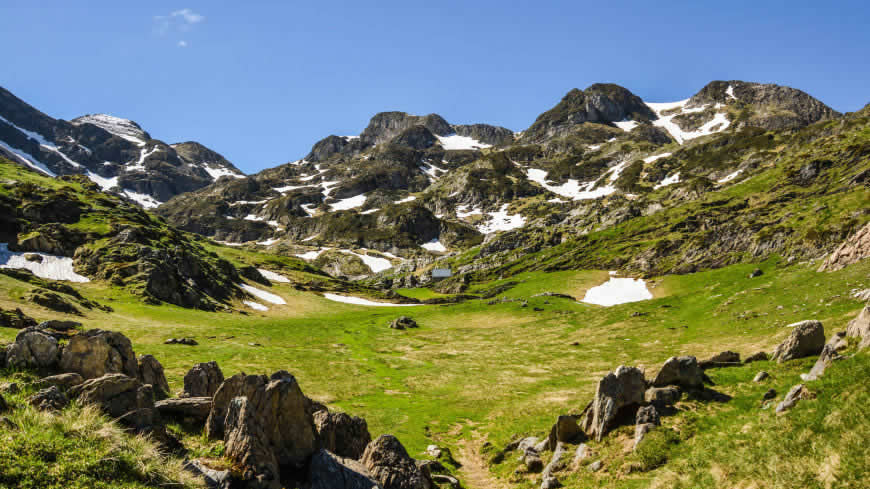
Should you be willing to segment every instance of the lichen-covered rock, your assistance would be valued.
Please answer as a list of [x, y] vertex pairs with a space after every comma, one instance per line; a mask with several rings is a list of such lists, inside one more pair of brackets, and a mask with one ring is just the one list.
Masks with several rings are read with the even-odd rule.
[[651, 384], [657, 387], [662, 387], [670, 385], [677, 385], [690, 388], [698, 388], [702, 386], [704, 377], [703, 372], [698, 364], [697, 359], [693, 356], [683, 356], [679, 357], [672, 357], [667, 360]]
[[61, 357], [60, 368], [66, 372], [76, 372], [86, 379], [94, 379], [109, 373], [120, 373], [133, 378], [138, 377], [138, 365], [130, 340], [121, 333], [96, 329], [92, 329], [73, 336], [65, 348]]
[[28, 403], [40, 410], [61, 410], [69, 404], [69, 398], [56, 386], [50, 386], [50, 387], [40, 390], [28, 398]]
[[379, 482], [384, 489], [428, 489], [433, 484], [419, 468], [396, 437], [389, 435], [382, 435], [367, 446], [361, 461], [375, 480]]
[[355, 460], [339, 456], [322, 448], [313, 456], [309, 467], [308, 478], [310, 489], [381, 489], [380, 485], [371, 475], [363, 464]]
[[357, 460], [361, 458], [367, 446], [372, 440], [365, 419], [357, 417], [352, 417], [344, 413], [332, 413], [325, 410], [321, 410], [314, 413], [313, 417], [319, 442], [321, 447], [341, 457]]
[[137, 360], [138, 366], [138, 378], [144, 384], [149, 384], [153, 386], [155, 390], [155, 395], [159, 398], [164, 398], [168, 396], [170, 392], [168, 382], [165, 376], [164, 369], [158, 360], [152, 355], [140, 355]]
[[183, 392], [179, 397], [212, 397], [224, 381], [223, 373], [215, 361], [212, 361], [204, 363], [199, 363], [193, 366], [184, 377], [184, 388]]
[[778, 345], [774, 351], [772, 358], [780, 363], [790, 360], [820, 354], [826, 342], [824, 330], [822, 323], [816, 320], [806, 320], [787, 326], [793, 329], [788, 338]]
[[154, 405], [161, 416], [179, 418], [193, 421], [197, 423], [205, 423], [211, 411], [212, 405], [212, 397], [190, 397], [188, 398], [173, 398], [156, 401]]
[[26, 368], [49, 369], [57, 366], [59, 354], [58, 342], [55, 338], [45, 333], [36, 327], [30, 327], [18, 332], [14, 343], [7, 347], [6, 354], [6, 364], [11, 367]]
[[598, 384], [594, 400], [586, 408], [581, 423], [584, 432], [599, 441], [609, 429], [612, 423], [621, 413], [623, 409], [639, 405], [643, 402], [646, 383], [643, 372], [636, 367], [619, 366], [615, 371], [607, 374]]

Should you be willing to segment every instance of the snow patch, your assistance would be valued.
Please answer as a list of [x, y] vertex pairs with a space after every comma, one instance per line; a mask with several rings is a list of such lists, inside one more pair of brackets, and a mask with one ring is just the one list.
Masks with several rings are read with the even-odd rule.
[[400, 307], [419, 306], [423, 304], [400, 304], [377, 302], [362, 298], [350, 296], [346, 296], [329, 293], [324, 293], [324, 297], [329, 300], [339, 302], [350, 304], [369, 306], [394, 307]]
[[525, 219], [521, 214], [509, 215], [507, 211], [508, 205], [504, 203], [498, 211], [491, 212], [487, 213], [490, 217], [489, 221], [477, 228], [483, 233], [488, 234], [500, 231], [507, 231], [519, 228], [525, 225]]
[[460, 136], [456, 134], [445, 136], [437, 136], [438, 139], [442, 147], [446, 150], [472, 150], [490, 148], [491, 145], [478, 141], [470, 137], [464, 136]]
[[652, 293], [647, 289], [646, 284], [642, 279], [624, 278], [616, 278], [612, 272], [609, 280], [603, 284], [589, 289], [582, 300], [585, 303], [609, 306], [652, 299], [653, 297]]
[[656, 189], [670, 185], [680, 182], [680, 172], [679, 172], [667, 177], [657, 184], [654, 188]]
[[446, 252], [447, 248], [437, 239], [433, 239], [432, 241], [422, 244], [421, 247], [427, 250], [435, 252]]
[[392, 268], [392, 263], [386, 259], [358, 253], [345, 249], [343, 250], [339, 250], [341, 253], [353, 255], [361, 259], [367, 267], [368, 266], [373, 273], [377, 273]]
[[73, 121], [73, 124], [79, 125], [83, 123], [89, 123], [97, 126], [114, 135], [134, 143], [141, 147], [146, 144], [146, 137], [145, 132], [132, 121], [125, 119], [105, 114], [94, 114], [81, 117]]
[[146, 194], [139, 193], [128, 189], [124, 189], [121, 193], [138, 204], [142, 207], [147, 209], [152, 208], [158, 207], [162, 203], [151, 196]]
[[366, 199], [366, 194], [364, 193], [356, 196], [338, 200], [336, 203], [330, 205], [331, 211], [346, 210], [356, 208], [361, 206], [365, 203]]
[[235, 172], [227, 168], [216, 166], [212, 167], [207, 164], [202, 165], [203, 170], [207, 172], [211, 177], [215, 181], [224, 176], [230, 176], [234, 178], [245, 178], [245, 176]]
[[41, 261], [29, 261], [23, 256], [30, 253], [9, 251], [8, 247], [8, 243], [0, 243], [0, 268], [21, 269], [27, 269], [34, 273], [37, 277], [53, 280], [60, 280], [83, 283], [91, 281], [88, 278], [78, 274], [74, 271], [72, 258], [46, 254], [42, 253], [31, 253], [42, 257]]
[[624, 121], [614, 122], [614, 124], [625, 132], [629, 132], [639, 124], [635, 121], [631, 120], [622, 120]]
[[249, 307], [255, 310], [262, 311], [267, 311], [268, 307], [262, 304], [252, 301], [251, 301], [246, 300], [242, 302]]
[[279, 296], [246, 284], [240, 284], [240, 286], [243, 290], [256, 297], [270, 303], [279, 305], [286, 304], [285, 300]]
[[282, 283], [289, 283], [292, 281], [283, 275], [277, 273], [269, 270], [258, 268], [258, 270], [262, 276], [271, 281]]
[[410, 202], [416, 200], [417, 197], [412, 195], [405, 198], [395, 201], [394, 204], [400, 204]]
[[40, 172], [52, 177], [58, 176], [50, 170], [36, 158], [30, 154], [23, 151], [14, 149], [0, 141], [0, 147], [12, 154], [27, 166]]
[[[661, 127], [668, 131], [671, 135], [679, 144], [683, 144], [685, 141], [725, 130], [730, 124], [725, 112], [719, 112], [715, 114], [713, 119], [702, 126], [695, 131], [683, 131], [672, 119], [678, 115], [685, 113], [700, 112], [707, 109], [708, 106], [697, 107], [693, 108], [686, 108], [685, 106], [689, 99], [676, 102], [662, 103], [646, 103], [656, 114], [658, 119], [652, 122], [654, 126]], [[668, 115], [663, 115], [663, 112], [676, 109], [680, 109]]]
[[118, 183], [118, 176], [113, 177], [109, 178], [103, 177], [99, 175], [88, 170], [86, 174], [90, 180], [91, 180], [101, 187], [104, 192], [112, 188], [117, 187]]
[[660, 154], [647, 157], [642, 160], [646, 163], [651, 163], [660, 159], [672, 156], [672, 153], [664, 153]]
[[331, 248], [320, 248], [322, 249], [307, 252], [300, 254], [296, 254], [294, 255], [305, 260], [314, 260], [319, 257], [321, 253], [330, 249]]
[[273, 237], [266, 240], [257, 242], [258, 245], [267, 246], [269, 246], [276, 243], [280, 241], [278, 238]]
[[739, 176], [743, 171], [742, 169], [739, 169], [734, 172], [718, 180], [717, 179], [717, 183], [726, 183], [733, 180]]

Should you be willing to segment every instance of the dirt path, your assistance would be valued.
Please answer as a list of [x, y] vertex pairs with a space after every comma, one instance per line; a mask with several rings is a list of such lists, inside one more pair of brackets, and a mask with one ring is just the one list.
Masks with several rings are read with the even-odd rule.
[[467, 489], [508, 489], [508, 485], [493, 476], [490, 472], [484, 456], [480, 452], [480, 448], [482, 444], [481, 440], [476, 437], [472, 440], [461, 440], [458, 445], [457, 461], [462, 464], [459, 472]]

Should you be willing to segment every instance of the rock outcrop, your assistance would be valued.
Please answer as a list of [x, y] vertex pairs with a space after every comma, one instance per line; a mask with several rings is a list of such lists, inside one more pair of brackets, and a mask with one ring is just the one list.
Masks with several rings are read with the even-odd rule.
[[815, 397], [805, 386], [804, 384], [799, 384], [792, 387], [788, 392], [782, 402], [778, 404], [775, 411], [778, 415], [792, 408], [801, 400], [811, 399]]
[[193, 366], [184, 377], [184, 389], [179, 397], [212, 397], [224, 381], [223, 373], [215, 361], [209, 361], [211, 362], [199, 363]]
[[859, 345], [859, 349], [862, 349], [870, 347], [870, 305], [864, 307], [858, 315], [848, 325], [846, 331], [846, 335], [850, 337], [855, 337], [860, 339]]
[[159, 398], [166, 398], [170, 393], [168, 382], [165, 376], [164, 369], [158, 360], [152, 355], [140, 355], [138, 358], [138, 378], [144, 384], [149, 384], [153, 386], [155, 390], [155, 395]]
[[139, 373], [137, 361], [130, 340], [121, 333], [96, 329], [92, 329], [73, 336], [65, 348], [61, 357], [60, 366], [63, 371], [79, 373], [84, 379], [94, 379], [109, 373], [120, 373], [133, 378], [137, 378]]
[[703, 372], [694, 356], [682, 356], [680, 357], [672, 357], [667, 360], [652, 382], [652, 386], [661, 387], [672, 385], [678, 385], [682, 387], [693, 388], [697, 388], [702, 387], [704, 378]]
[[636, 449], [647, 433], [655, 427], [660, 425], [660, 416], [655, 406], [649, 405], [639, 409], [636, 416], [636, 422], [634, 444], [633, 448]]
[[361, 461], [375, 480], [379, 482], [384, 489], [428, 489], [432, 487], [432, 483], [415, 463], [414, 459], [410, 457], [404, 447], [397, 438], [391, 435], [382, 435], [367, 446]]
[[839, 270], [864, 259], [870, 257], [870, 223], [868, 223], [834, 250], [825, 260], [817, 271], [834, 271]]
[[790, 335], [781, 343], [775, 349], [771, 359], [781, 363], [790, 360], [820, 354], [826, 342], [824, 330], [822, 323], [816, 320], [807, 320], [787, 326], [794, 329]]
[[159, 415], [154, 407], [154, 397], [153, 388], [149, 385], [142, 384], [137, 378], [118, 373], [109, 373], [97, 378], [93, 378], [73, 387], [70, 391], [71, 395], [78, 398], [83, 404], [94, 404], [100, 407], [106, 414], [139, 431], [147, 432], [162, 426]]
[[314, 413], [313, 417], [319, 443], [321, 447], [340, 457], [360, 460], [367, 446], [372, 440], [365, 419], [358, 417], [352, 417], [344, 413], [332, 413], [327, 410], [321, 410]]
[[380, 485], [371, 475], [363, 464], [355, 460], [339, 456], [322, 448], [312, 457], [308, 473], [308, 479], [311, 489], [381, 489]]
[[52, 386], [40, 390], [28, 398], [28, 403], [40, 410], [61, 410], [69, 404], [69, 398], [56, 386]]
[[643, 372], [636, 367], [619, 366], [615, 371], [607, 374], [598, 384], [594, 400], [585, 409], [581, 423], [581, 427], [587, 435], [600, 441], [615, 420], [623, 414], [623, 409], [630, 409], [639, 405], [644, 402], [644, 393], [646, 389], [646, 383]]
[[171, 398], [157, 401], [153, 404], [162, 417], [176, 418], [195, 423], [205, 423], [211, 411], [212, 405], [212, 397], [189, 397], [187, 398]]

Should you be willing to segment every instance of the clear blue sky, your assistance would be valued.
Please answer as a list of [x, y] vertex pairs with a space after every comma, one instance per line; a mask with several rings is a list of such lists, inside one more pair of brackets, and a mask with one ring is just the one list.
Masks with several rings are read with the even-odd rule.
[[840, 111], [855, 111], [870, 101], [870, 9], [866, 1], [817, 2], [787, 1], [658, 2], [646, 1], [471, 1], [230, 1], [1, 1], [0, 10], [3, 67], [0, 84], [51, 116], [68, 119], [87, 113], [103, 112], [136, 120], [156, 138], [169, 142], [197, 140], [223, 154], [243, 170], [252, 172], [303, 157], [314, 142], [329, 134], [359, 134], [373, 113], [388, 110], [440, 114], [453, 123], [488, 122], [521, 131], [573, 87], [583, 88], [594, 82], [618, 82], [648, 101], [671, 101], [688, 97], [712, 79], [736, 79], [780, 83], [803, 89]]

